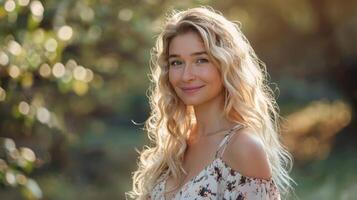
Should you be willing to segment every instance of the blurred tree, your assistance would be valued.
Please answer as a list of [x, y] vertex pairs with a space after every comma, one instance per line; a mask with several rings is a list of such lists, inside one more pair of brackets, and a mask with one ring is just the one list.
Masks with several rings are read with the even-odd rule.
[[[146, 74], [148, 70], [147, 63], [150, 57], [149, 46], [152, 46], [152, 21], [148, 16], [152, 18], [156, 15], [156, 10], [147, 8], [160, 8], [158, 2], [153, 1], [143, 2], [147, 7], [140, 8], [134, 13], [132, 9], [136, 7], [136, 2], [86, 1], [72, 1], [5, 0], [0, 3], [0, 135], [6, 141], [14, 141], [18, 144], [33, 148], [37, 155], [35, 167], [41, 167], [42, 171], [55, 170], [70, 174], [79, 174], [80, 166], [68, 164], [79, 155], [86, 155], [79, 150], [75, 153], [69, 154], [71, 145], [77, 144], [83, 133], [92, 130], [105, 131], [98, 119], [108, 124], [131, 124], [131, 119], [145, 120], [143, 110], [147, 109], [144, 97], [147, 83]], [[4, 177], [1, 181], [6, 185], [13, 185], [6, 174], [18, 167], [5, 155], [2, 160]], [[103, 150], [90, 150], [89, 155], [101, 155]], [[84, 167], [88, 167], [87, 159], [76, 159]], [[86, 170], [84, 176], [93, 176], [93, 170]], [[41, 198], [34, 195], [30, 196], [24, 196], [28, 198]], [[142, 92], [132, 93], [133, 90]], [[100, 169], [95, 168], [97, 174]]]
[[36, 181], [28, 177], [28, 174], [32, 171], [35, 166], [36, 157], [34, 153], [31, 149], [25, 147], [17, 148], [13, 140], [0, 138], [0, 174], [0, 184], [2, 185], [14, 187], [20, 187], [21, 194], [28, 199], [42, 199], [42, 191]]
[[[64, 49], [73, 41], [73, 27], [66, 25], [64, 21], [57, 23], [55, 27], [50, 26], [43, 4], [39, 1], [17, 1], [7, 0], [0, 5], [0, 25], [1, 29], [0, 36], [0, 94], [1, 108], [0, 117], [1, 121], [0, 128], [0, 136], [14, 139], [18, 143], [28, 145], [40, 152], [37, 164], [46, 162], [43, 156], [48, 152], [52, 153], [50, 156], [53, 161], [60, 157], [59, 163], [63, 164], [66, 160], [63, 152], [64, 142], [70, 133], [66, 126], [65, 117], [66, 112], [71, 112], [66, 104], [61, 103], [74, 95], [80, 97], [86, 94], [91, 86], [96, 84], [96, 75], [93, 71], [78, 64], [72, 59], [67, 59], [64, 65], [61, 61]], [[27, 157], [34, 153], [28, 148], [16, 149], [15, 144], [12, 139], [4, 139], [5, 153], [2, 157], [6, 160], [1, 160], [3, 165], [2, 172], [3, 176], [1, 180], [4, 184], [13, 186], [20, 185], [26, 186], [28, 192], [23, 193], [27, 199], [37, 199], [42, 197], [41, 191], [38, 187], [33, 189], [37, 184], [34, 180], [26, 177], [20, 170], [31, 173], [34, 160], [24, 163]], [[51, 152], [47, 147], [51, 146]], [[46, 134], [45, 138], [41, 137]]]

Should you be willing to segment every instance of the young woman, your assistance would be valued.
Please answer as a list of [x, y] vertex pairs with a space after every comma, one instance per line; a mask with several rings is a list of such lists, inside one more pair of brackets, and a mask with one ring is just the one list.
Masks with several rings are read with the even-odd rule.
[[146, 123], [146, 130], [154, 145], [143, 150], [140, 157], [139, 167], [133, 176], [133, 189], [130, 194], [132, 198], [139, 199], [165, 200], [174, 199], [279, 199], [292, 188], [290, 182], [293, 181], [284, 167], [292, 163], [290, 155], [279, 141], [279, 121], [278, 108], [272, 92], [267, 85], [267, 74], [264, 65], [258, 58], [237, 25], [211, 9], [201, 7], [175, 13], [168, 19], [162, 32], [158, 37], [154, 51], [152, 75], [153, 87], [150, 94], [151, 114]]

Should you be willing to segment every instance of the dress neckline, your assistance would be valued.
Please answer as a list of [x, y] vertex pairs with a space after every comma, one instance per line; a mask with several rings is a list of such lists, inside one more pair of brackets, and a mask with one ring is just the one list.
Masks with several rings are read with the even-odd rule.
[[[176, 199], [176, 198], [179, 194], [183, 192], [183, 189], [187, 187], [190, 183], [191, 185], [193, 181], [203, 173], [210, 168], [217, 162], [221, 163], [225, 168], [231, 172], [230, 174], [233, 176], [245, 177], [245, 178], [253, 180], [258, 180], [261, 182], [265, 183], [272, 182], [273, 180], [271, 176], [269, 179], [265, 179], [256, 177], [247, 176], [243, 175], [238, 171], [234, 169], [231, 168], [221, 157], [217, 157], [207, 165], [199, 172], [194, 176], [182, 185], [176, 193], [174, 194], [172, 199]], [[163, 191], [165, 194], [166, 190], [166, 181], [167, 183], [168, 176], [166, 176], [162, 182], [163, 186]], [[163, 199], [166, 200], [166, 198], [164, 194], [163, 195]]]
[[[216, 158], [207, 165], [200, 171], [194, 176], [183, 184], [179, 189], [180, 190], [177, 190], [173, 196], [173, 199], [175, 199], [178, 194], [181, 193], [184, 188], [191, 183], [204, 172], [214, 164], [214, 162], [218, 159]], [[164, 179], [163, 184], [163, 191], [166, 192], [166, 187], [168, 176]], [[164, 199], [166, 200], [166, 198], [164, 195]]]
[[[220, 150], [232, 134], [234, 130], [238, 129], [236, 128], [241, 128], [244, 126], [241, 124], [237, 124], [228, 130], [224, 131], [226, 132], [223, 138], [219, 144], [217, 149], [215, 153], [215, 158], [199, 171], [196, 175], [192, 177], [187, 181], [173, 194], [173, 198], [175, 199], [175, 198], [182, 190], [185, 187], [191, 182], [199, 176], [205, 171], [217, 160], [218, 156], [218, 154]], [[168, 175], [164, 178], [163, 185], [164, 196], [165, 198], [166, 188], [166, 183], [169, 176]]]

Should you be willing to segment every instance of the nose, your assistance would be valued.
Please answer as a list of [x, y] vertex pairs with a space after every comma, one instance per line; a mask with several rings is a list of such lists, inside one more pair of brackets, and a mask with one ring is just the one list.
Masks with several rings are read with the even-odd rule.
[[195, 79], [195, 75], [193, 69], [192, 70], [192, 65], [189, 63], [187, 63], [184, 68], [182, 76], [182, 81], [187, 82], [188, 82]]

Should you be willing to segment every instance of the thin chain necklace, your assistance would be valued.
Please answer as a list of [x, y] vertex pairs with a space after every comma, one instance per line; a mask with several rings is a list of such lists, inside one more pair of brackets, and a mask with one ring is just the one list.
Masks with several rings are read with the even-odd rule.
[[222, 132], [226, 132], [226, 131], [230, 132], [234, 130], [236, 128], [240, 126], [242, 126], [242, 124], [237, 124], [229, 128], [224, 128], [217, 131], [211, 132], [203, 135], [206, 137], [208, 137], [216, 134]]

